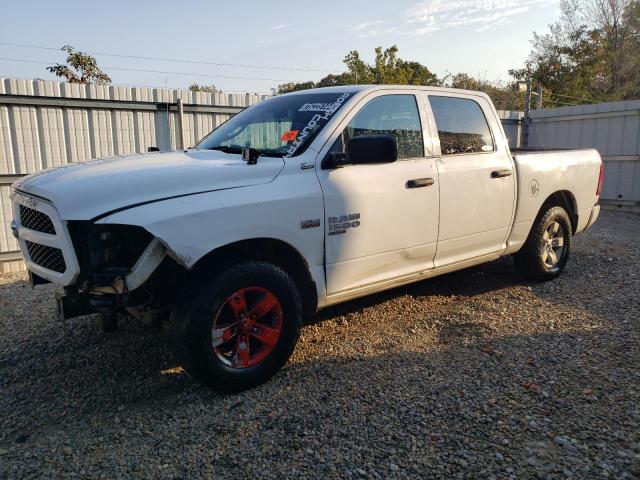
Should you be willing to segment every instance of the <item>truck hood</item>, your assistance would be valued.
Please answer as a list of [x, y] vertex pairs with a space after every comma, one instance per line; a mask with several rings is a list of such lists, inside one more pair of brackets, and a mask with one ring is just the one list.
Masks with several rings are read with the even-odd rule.
[[284, 166], [283, 158], [261, 157], [255, 165], [248, 165], [239, 155], [209, 150], [190, 150], [177, 152], [144, 154], [89, 161], [47, 170], [26, 177], [13, 184], [17, 190], [49, 200], [53, 203], [63, 220], [89, 220], [116, 210], [121, 210], [141, 204], [181, 196], [266, 183], [272, 181]]

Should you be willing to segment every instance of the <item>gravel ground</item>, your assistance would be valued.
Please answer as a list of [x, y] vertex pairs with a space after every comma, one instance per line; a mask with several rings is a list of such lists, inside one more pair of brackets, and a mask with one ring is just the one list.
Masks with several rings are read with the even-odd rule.
[[54, 322], [53, 287], [41, 286], [32, 291], [19, 276], [0, 277], [0, 478], [193, 478], [202, 476], [225, 478], [640, 478], [640, 215], [606, 211], [591, 231], [576, 237], [573, 256], [563, 277], [546, 284], [526, 283], [517, 276], [509, 259], [361, 299], [324, 311], [306, 325], [292, 359], [281, 373], [262, 387], [237, 395], [219, 395], [195, 383], [176, 366], [163, 333], [131, 321], [115, 334], [102, 335], [94, 316], [62, 324]]

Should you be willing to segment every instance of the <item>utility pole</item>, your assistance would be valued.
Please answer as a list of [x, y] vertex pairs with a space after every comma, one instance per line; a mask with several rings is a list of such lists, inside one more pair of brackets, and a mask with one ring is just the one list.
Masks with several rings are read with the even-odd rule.
[[542, 98], [543, 90], [542, 86], [539, 82], [536, 90], [537, 100], [536, 105], [536, 109], [542, 109], [542, 102], [543, 96]]
[[524, 110], [523, 127], [522, 138], [522, 146], [526, 149], [528, 146], [529, 129], [530, 117], [530, 105], [532, 92], [531, 87], [532, 87], [532, 83], [531, 79], [526, 79], [526, 86], [525, 101]]

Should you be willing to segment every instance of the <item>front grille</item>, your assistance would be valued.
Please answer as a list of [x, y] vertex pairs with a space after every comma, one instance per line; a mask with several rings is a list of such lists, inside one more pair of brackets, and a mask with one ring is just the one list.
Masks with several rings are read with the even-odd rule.
[[62, 250], [56, 248], [34, 243], [29, 241], [25, 241], [29, 256], [32, 262], [45, 268], [56, 272], [63, 273], [66, 271], [66, 264], [63, 255]]
[[20, 221], [23, 226], [31, 230], [54, 235], [56, 233], [55, 228], [49, 216], [41, 212], [22, 205], [19, 206], [20, 216]]

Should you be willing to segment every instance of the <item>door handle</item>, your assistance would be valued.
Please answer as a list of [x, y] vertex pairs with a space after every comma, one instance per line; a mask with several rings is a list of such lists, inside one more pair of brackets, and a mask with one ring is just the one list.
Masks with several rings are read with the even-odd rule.
[[430, 186], [434, 184], [434, 179], [432, 178], [422, 178], [418, 179], [414, 179], [407, 181], [406, 186], [406, 188], [420, 188]]
[[499, 178], [506, 177], [512, 175], [512, 170], [510, 169], [505, 169], [501, 170], [491, 171], [491, 178]]

